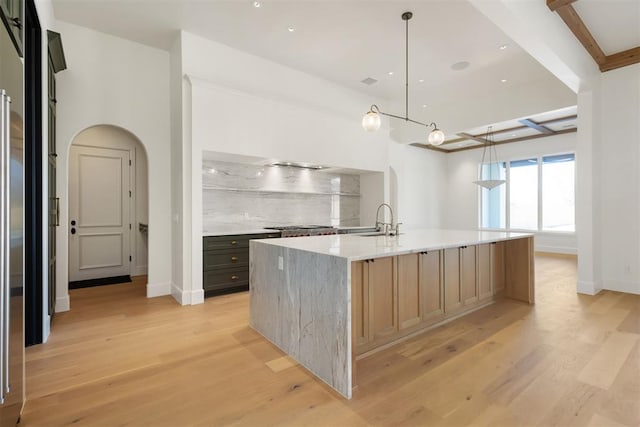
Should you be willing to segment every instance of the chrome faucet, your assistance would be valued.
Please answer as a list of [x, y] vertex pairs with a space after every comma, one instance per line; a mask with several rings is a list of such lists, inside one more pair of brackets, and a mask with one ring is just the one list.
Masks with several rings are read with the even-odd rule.
[[[390, 205], [386, 203], [381, 203], [377, 209], [376, 216], [376, 222], [375, 226], [378, 231], [383, 231], [385, 235], [390, 235], [391, 230], [393, 227], [393, 211]], [[381, 208], [386, 206], [389, 210], [391, 215], [391, 222], [389, 223], [379, 221], [379, 213]]]

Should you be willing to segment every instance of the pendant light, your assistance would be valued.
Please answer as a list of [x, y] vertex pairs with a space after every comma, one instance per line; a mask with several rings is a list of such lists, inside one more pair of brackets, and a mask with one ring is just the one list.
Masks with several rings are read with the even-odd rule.
[[[507, 181], [500, 178], [499, 171], [494, 165], [499, 166], [493, 135], [492, 126], [488, 126], [484, 140], [485, 140], [479, 171], [479, 179], [473, 183], [490, 190], [503, 184]], [[489, 178], [483, 178], [483, 170], [486, 165], [489, 170]], [[488, 162], [486, 156], [488, 151], [489, 153]], [[493, 173], [495, 168], [495, 174]]]
[[445, 139], [445, 134], [437, 128], [437, 125], [433, 122], [429, 124], [410, 119], [408, 115], [408, 29], [409, 20], [413, 17], [412, 12], [408, 11], [400, 15], [406, 24], [405, 51], [405, 115], [404, 117], [388, 113], [381, 111], [377, 105], [372, 105], [369, 110], [364, 116], [362, 120], [362, 126], [367, 131], [377, 131], [381, 125], [381, 119], [380, 115], [383, 115], [403, 120], [427, 127], [432, 129], [428, 136], [428, 142], [433, 146], [441, 145]]

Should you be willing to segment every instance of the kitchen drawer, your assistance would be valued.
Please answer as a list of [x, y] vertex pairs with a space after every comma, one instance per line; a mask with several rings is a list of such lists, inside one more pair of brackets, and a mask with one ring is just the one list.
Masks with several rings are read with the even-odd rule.
[[254, 239], [276, 238], [280, 237], [280, 232], [272, 232], [270, 233], [251, 234], [216, 236], [207, 236], [203, 238], [203, 250], [225, 249], [240, 248], [249, 248], [249, 240]]
[[239, 248], [237, 249], [231, 249], [209, 250], [203, 252], [203, 269], [206, 271], [218, 268], [232, 268], [236, 266], [247, 266], [249, 263], [249, 248]]
[[248, 268], [244, 267], [239, 268], [234, 268], [222, 270], [216, 270], [204, 272], [203, 281], [203, 287], [205, 291], [214, 290], [218, 290], [242, 286], [248, 286], [249, 282], [249, 273]]

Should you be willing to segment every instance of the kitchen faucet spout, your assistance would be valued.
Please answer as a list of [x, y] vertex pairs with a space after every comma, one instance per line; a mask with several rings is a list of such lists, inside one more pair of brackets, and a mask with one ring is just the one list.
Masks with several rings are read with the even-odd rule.
[[[376, 216], [376, 229], [379, 231], [384, 231], [385, 235], [389, 235], [393, 226], [393, 212], [392, 208], [389, 204], [385, 203], [381, 203], [377, 209]], [[379, 221], [379, 215], [380, 211], [383, 207], [387, 207], [389, 211], [391, 216], [391, 220], [389, 224], [383, 221]], [[383, 230], [380, 230], [380, 226], [383, 226]]]

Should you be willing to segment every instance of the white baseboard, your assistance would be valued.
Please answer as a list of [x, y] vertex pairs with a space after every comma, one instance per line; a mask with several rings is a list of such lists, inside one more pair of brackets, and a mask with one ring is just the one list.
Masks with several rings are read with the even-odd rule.
[[640, 295], [640, 284], [632, 282], [626, 282], [606, 281], [606, 285], [603, 285], [603, 289], [620, 292], [633, 294]]
[[134, 269], [134, 276], [147, 275], [148, 273], [148, 269], [147, 265], [142, 265], [144, 266], [136, 266]]
[[197, 290], [191, 291], [191, 305], [203, 304], [204, 302], [204, 289], [199, 289], [201, 290]]
[[202, 289], [191, 291], [187, 291], [183, 290], [174, 284], [172, 284], [171, 289], [171, 294], [178, 303], [182, 305], [193, 305], [200, 304], [204, 303], [204, 292]]
[[555, 253], [560, 254], [564, 254], [577, 255], [577, 248], [567, 247], [549, 246], [539, 245], [535, 245], [535, 251], [538, 252]]
[[56, 299], [55, 308], [55, 312], [65, 312], [70, 310], [70, 299], [68, 293], [66, 296], [58, 297]]
[[577, 284], [577, 289], [576, 289], [578, 293], [589, 295], [596, 295], [602, 290], [601, 286], [597, 283], [596, 282], [592, 282], [578, 281]]
[[154, 297], [170, 295], [171, 293], [171, 285], [170, 281], [165, 283], [154, 283], [156, 284], [147, 283], [147, 298], [152, 298]]

